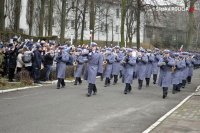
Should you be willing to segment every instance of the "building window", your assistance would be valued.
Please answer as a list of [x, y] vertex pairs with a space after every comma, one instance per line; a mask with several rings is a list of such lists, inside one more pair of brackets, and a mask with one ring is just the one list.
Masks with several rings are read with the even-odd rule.
[[116, 9], [116, 18], [119, 18], [119, 9]]
[[73, 20], [71, 20], [71, 28], [73, 28], [74, 30], [75, 26], [75, 21]]
[[116, 33], [119, 33], [119, 25], [116, 25]]

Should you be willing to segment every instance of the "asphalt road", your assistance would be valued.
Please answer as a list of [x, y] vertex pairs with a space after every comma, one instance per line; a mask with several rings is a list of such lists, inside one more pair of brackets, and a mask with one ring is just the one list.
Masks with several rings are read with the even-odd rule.
[[179, 93], [174, 95], [170, 91], [167, 99], [162, 99], [162, 92], [159, 86], [151, 84], [149, 88], [143, 87], [142, 91], [136, 89], [137, 84], [134, 80], [132, 93], [127, 95], [123, 94], [124, 85], [121, 82], [116, 85], [112, 85], [108, 87], [103, 87], [103, 83], [97, 79], [98, 94], [89, 98], [85, 96], [87, 89], [87, 85], [85, 81], [82, 85], [74, 86], [73, 83], [68, 83], [65, 89], [57, 90], [55, 86], [56, 85], [20, 91], [0, 94], [0, 133], [140, 133], [147, 128], [181, 101], [195, 90], [200, 80], [200, 71], [196, 69], [193, 79], [193, 83], [189, 85]]

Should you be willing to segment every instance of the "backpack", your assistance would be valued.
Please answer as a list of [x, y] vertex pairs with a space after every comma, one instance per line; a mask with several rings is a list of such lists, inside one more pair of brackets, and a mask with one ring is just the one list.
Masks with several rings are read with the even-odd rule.
[[32, 60], [32, 54], [30, 53], [26, 54], [25, 53], [22, 57], [22, 61], [25, 63], [30, 63]]

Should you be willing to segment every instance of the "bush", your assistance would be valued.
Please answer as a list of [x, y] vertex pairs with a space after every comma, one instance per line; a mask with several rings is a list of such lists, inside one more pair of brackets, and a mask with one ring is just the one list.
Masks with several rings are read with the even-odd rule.
[[33, 83], [33, 81], [31, 77], [30, 76], [29, 72], [26, 70], [22, 70], [19, 74], [19, 78], [21, 79], [19, 79], [22, 84], [27, 85], [32, 85]]

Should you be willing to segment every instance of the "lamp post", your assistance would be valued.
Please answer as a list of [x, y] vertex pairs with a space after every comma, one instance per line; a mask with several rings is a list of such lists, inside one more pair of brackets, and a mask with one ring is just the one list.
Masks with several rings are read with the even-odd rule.
[[90, 44], [92, 44], [92, 36], [93, 30], [90, 30]]
[[71, 34], [71, 45], [73, 45], [73, 34]]

